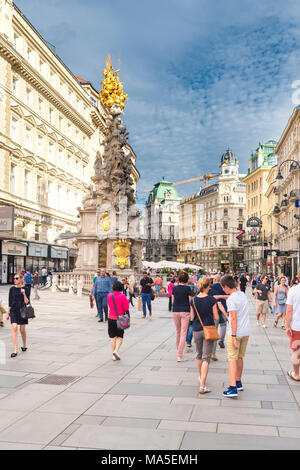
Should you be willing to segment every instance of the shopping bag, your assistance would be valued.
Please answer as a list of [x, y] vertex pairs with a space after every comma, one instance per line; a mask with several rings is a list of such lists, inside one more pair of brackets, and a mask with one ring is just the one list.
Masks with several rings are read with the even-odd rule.
[[138, 297], [138, 311], [141, 312], [142, 310], [142, 302], [141, 297]]

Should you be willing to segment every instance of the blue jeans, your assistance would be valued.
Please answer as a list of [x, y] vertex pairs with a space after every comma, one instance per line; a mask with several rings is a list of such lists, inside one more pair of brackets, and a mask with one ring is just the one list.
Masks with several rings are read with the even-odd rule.
[[142, 303], [143, 310], [143, 314], [146, 318], [147, 313], [146, 308], [146, 304], [148, 307], [149, 312], [152, 312], [151, 307], [151, 294], [149, 293], [150, 294], [145, 293], [141, 293]]
[[103, 309], [105, 313], [105, 320], [107, 320], [108, 316], [108, 306], [107, 301], [108, 293], [105, 293], [97, 292], [95, 296], [96, 303], [97, 307], [98, 314], [100, 318], [100, 320], [103, 320]]
[[193, 325], [189, 325], [186, 338], [186, 342], [187, 344], [191, 344], [192, 343], [193, 335]]

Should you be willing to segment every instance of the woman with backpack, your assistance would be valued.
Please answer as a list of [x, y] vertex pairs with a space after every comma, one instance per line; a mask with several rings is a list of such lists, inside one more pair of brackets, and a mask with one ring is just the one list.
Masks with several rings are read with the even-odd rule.
[[129, 314], [129, 300], [123, 293], [124, 285], [120, 281], [116, 281], [113, 283], [112, 290], [113, 292], [108, 295], [107, 300], [108, 305], [109, 309], [108, 320], [108, 332], [110, 339], [112, 352], [113, 358], [112, 356], [113, 361], [121, 360], [119, 353], [120, 348], [122, 344], [124, 335], [124, 330], [118, 328], [117, 321], [117, 314], [120, 315]]
[[281, 316], [282, 320], [282, 324], [281, 329], [285, 329], [286, 306], [287, 296], [289, 289], [286, 285], [286, 280], [285, 276], [281, 276], [279, 281], [280, 281], [279, 285], [276, 286], [274, 292], [274, 314], [276, 314], [276, 318], [274, 323], [274, 327], [277, 327], [278, 322]]

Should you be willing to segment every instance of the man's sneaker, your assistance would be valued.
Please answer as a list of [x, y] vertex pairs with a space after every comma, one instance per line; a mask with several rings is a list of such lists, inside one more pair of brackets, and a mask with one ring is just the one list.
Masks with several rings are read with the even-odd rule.
[[237, 387], [232, 388], [232, 387], [229, 386], [227, 390], [223, 392], [223, 396], [229, 398], [234, 398], [238, 397], [238, 394]]
[[225, 348], [225, 345], [223, 341], [222, 340], [218, 342], [220, 343], [218, 343], [220, 348], [223, 348], [221, 349]]
[[193, 347], [192, 346], [191, 344], [187, 343], [186, 342], [186, 347], [189, 348]]
[[263, 323], [262, 328], [266, 328], [268, 327], [264, 324]]
[[260, 326], [260, 322], [258, 320], [257, 322], [257, 326]]
[[117, 361], [117, 358], [113, 355], [112, 357], [113, 361]]
[[236, 387], [238, 391], [243, 391], [243, 389], [244, 391], [243, 386], [241, 381], [237, 381], [236, 383]]

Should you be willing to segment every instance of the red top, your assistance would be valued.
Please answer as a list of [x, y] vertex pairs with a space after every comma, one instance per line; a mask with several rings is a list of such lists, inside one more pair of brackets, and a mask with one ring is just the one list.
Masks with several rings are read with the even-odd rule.
[[[115, 290], [114, 295], [115, 302], [117, 309], [117, 313], [121, 316], [124, 312], [129, 310], [129, 300], [122, 292], [116, 291]], [[109, 309], [109, 313], [108, 318], [110, 319], [117, 320], [117, 318], [112, 297], [112, 294], [109, 294], [107, 300]]]

